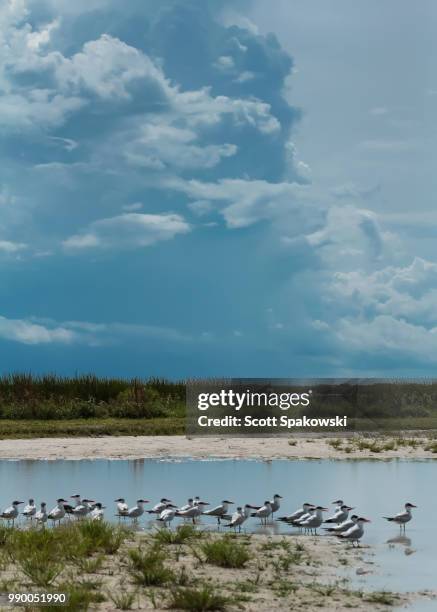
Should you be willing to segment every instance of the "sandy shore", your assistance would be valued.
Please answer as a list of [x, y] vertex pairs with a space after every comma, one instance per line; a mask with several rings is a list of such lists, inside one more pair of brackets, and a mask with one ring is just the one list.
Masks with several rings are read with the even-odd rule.
[[97, 458], [118, 459], [165, 458], [178, 458], [189, 457], [198, 459], [217, 458], [253, 458], [265, 460], [278, 459], [392, 459], [400, 458], [421, 459], [437, 458], [437, 453], [426, 449], [430, 442], [425, 438], [407, 438], [405, 444], [398, 444], [395, 438], [386, 438], [369, 441], [363, 438], [344, 439], [341, 443], [325, 438], [298, 439], [276, 438], [203, 438], [189, 439], [183, 436], [161, 436], [139, 437], [126, 436], [122, 437], [78, 438], [52, 438], [0, 440], [0, 459], [92, 459]]
[[[435, 602], [436, 593], [431, 591], [420, 593], [395, 593], [372, 590], [373, 577], [382, 570], [374, 562], [372, 549], [365, 545], [357, 549], [329, 537], [295, 536], [239, 535], [229, 542], [246, 556], [246, 561], [235, 567], [208, 559], [203, 545], [219, 541], [223, 544], [222, 535], [211, 532], [204, 532], [189, 540], [173, 544], [154, 538], [160, 536], [155, 532], [133, 534], [112, 554], [98, 552], [79, 563], [80, 557], [67, 558], [65, 566], [55, 584], [54, 592], [70, 592], [71, 585], [90, 585], [89, 592], [94, 598], [90, 608], [84, 605], [73, 609], [87, 609], [102, 612], [113, 612], [122, 606], [116, 605], [117, 597], [132, 594], [132, 604], [128, 609], [164, 611], [176, 607], [172, 601], [174, 592], [189, 590], [200, 591], [207, 585], [211, 592], [223, 600], [221, 606], [207, 609], [218, 609], [230, 612], [257, 612], [261, 610], [280, 612], [284, 610], [344, 612], [352, 608], [357, 612], [384, 611], [396, 609], [414, 610], [418, 601]], [[133, 572], [129, 559], [130, 551], [137, 551], [146, 557], [158, 550], [163, 555], [164, 567], [171, 572], [170, 583], [163, 584], [150, 580], [159, 573], [150, 570]], [[32, 589], [28, 578], [16, 564], [6, 563], [2, 577], [14, 592], [28, 592]], [[6, 605], [2, 610], [16, 610]], [[185, 610], [201, 608], [184, 606]], [[33, 611], [40, 608], [28, 607]]]

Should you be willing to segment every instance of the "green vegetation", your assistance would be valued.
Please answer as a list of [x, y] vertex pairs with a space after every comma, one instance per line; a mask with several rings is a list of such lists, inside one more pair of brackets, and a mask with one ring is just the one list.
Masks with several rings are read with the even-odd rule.
[[243, 568], [249, 560], [250, 556], [246, 546], [243, 545], [228, 536], [224, 536], [219, 539], [203, 543], [201, 547], [201, 550], [205, 556], [206, 562], [217, 566], [229, 568]]
[[373, 592], [366, 595], [364, 599], [367, 602], [377, 604], [381, 604], [391, 606], [396, 605], [399, 601], [399, 597], [391, 592], [383, 591], [378, 592]]
[[[285, 537], [269, 536], [222, 535], [215, 533], [196, 532], [192, 526], [182, 526], [168, 538], [160, 533], [139, 533], [121, 526], [83, 520], [52, 528], [22, 530], [0, 526], [0, 592], [66, 592], [69, 601], [61, 608], [70, 612], [86, 612], [113, 609], [121, 610], [172, 609], [199, 611], [227, 611], [265, 609], [272, 599], [278, 601], [283, 609], [330, 609], [334, 605], [343, 608], [369, 605], [383, 609], [408, 602], [408, 597], [388, 592], [365, 592], [348, 589], [342, 582], [324, 583], [323, 567], [326, 563], [326, 548], [332, 544], [321, 537], [317, 543], [310, 541], [304, 546]], [[34, 612], [54, 609], [48, 605], [27, 605], [26, 610]], [[296, 563], [306, 566], [296, 572]], [[315, 581], [316, 570], [320, 582]], [[234, 568], [244, 568], [235, 573]], [[358, 561], [351, 557], [350, 563]]]
[[154, 533], [153, 538], [156, 543], [167, 545], [180, 545], [202, 537], [202, 532], [197, 530], [193, 525], [179, 525], [175, 531], [165, 528], [160, 529]]
[[[176, 435], [185, 433], [185, 381], [173, 382], [161, 379], [134, 379], [102, 378], [92, 375], [63, 378], [54, 375], [34, 376], [26, 373], [0, 377], [0, 439], [12, 438], [138, 435]], [[288, 416], [298, 418], [304, 414], [308, 417], [348, 416], [348, 431], [372, 431], [382, 433], [392, 431], [437, 429], [437, 383], [366, 384], [357, 386], [353, 384], [336, 385], [335, 390], [324, 384], [314, 386], [311, 404], [304, 409], [298, 408], [289, 411]], [[350, 454], [354, 449], [334, 439], [329, 444]], [[376, 443], [370, 450], [375, 453], [391, 450]], [[398, 448], [406, 443], [397, 438], [393, 448]], [[287, 444], [294, 447], [298, 440], [290, 439]], [[265, 407], [259, 407], [260, 414], [265, 415]], [[331, 429], [324, 428], [323, 433]]]
[[100, 378], [91, 375], [72, 378], [62, 378], [55, 376], [46, 376], [36, 377], [18, 374], [0, 378], [0, 419], [9, 420], [36, 420], [40, 421], [90, 419], [147, 419], [177, 417], [183, 417], [185, 413], [185, 385], [181, 383], [174, 383], [158, 379], [144, 381], [136, 379], [131, 380]]
[[128, 591], [124, 589], [120, 586], [115, 592], [108, 592], [108, 596], [110, 600], [115, 604], [116, 609], [123, 610], [131, 610], [134, 603], [137, 595], [136, 591]]
[[33, 420], [5, 421], [0, 419], [0, 439], [32, 438], [43, 437], [86, 437], [119, 436], [183, 435], [185, 431], [185, 418], [167, 417], [169, 418], [143, 419], [94, 419], [38, 421]]
[[129, 562], [128, 571], [132, 578], [135, 584], [142, 586], [160, 586], [174, 581], [175, 575], [173, 571], [166, 567], [164, 563], [166, 556], [164, 552], [156, 547], [148, 547], [144, 551], [139, 548], [129, 551]]
[[172, 591], [168, 607], [171, 609], [188, 610], [194, 612], [225, 611], [229, 602], [229, 598], [217, 593], [211, 585], [205, 585], [201, 588], [179, 588]]

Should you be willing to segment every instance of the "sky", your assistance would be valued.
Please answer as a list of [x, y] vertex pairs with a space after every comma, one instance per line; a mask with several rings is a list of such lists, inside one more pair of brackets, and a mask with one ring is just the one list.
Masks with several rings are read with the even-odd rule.
[[431, 0], [415, 3], [403, 0], [276, 0], [274, 12], [266, 0], [48, 0], [4, 0], [0, 9], [0, 371], [69, 374], [91, 372], [104, 376], [188, 378], [214, 376], [255, 377], [430, 377], [437, 363], [436, 141], [437, 63], [437, 5]]

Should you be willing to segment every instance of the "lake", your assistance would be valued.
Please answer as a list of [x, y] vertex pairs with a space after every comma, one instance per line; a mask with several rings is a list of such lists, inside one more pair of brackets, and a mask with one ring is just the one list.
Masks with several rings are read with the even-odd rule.
[[[214, 505], [227, 497], [241, 505], [247, 503], [259, 505], [277, 493], [285, 497], [278, 515], [290, 513], [306, 501], [333, 509], [331, 502], [339, 498], [357, 509], [359, 514], [373, 520], [366, 528], [363, 543], [371, 546], [378, 569], [374, 574], [361, 576], [351, 575], [354, 586], [365, 589], [412, 591], [435, 588], [437, 572], [437, 528], [435, 520], [437, 506], [436, 461], [290, 460], [266, 461], [244, 460], [148, 460], [14, 461], [0, 460], [0, 504], [5, 508], [14, 499], [26, 500], [33, 496], [37, 502], [46, 501], [50, 509], [58, 497], [66, 498], [75, 493], [105, 503], [107, 520], [116, 520], [114, 498], [125, 497], [131, 506], [140, 497], [151, 500], [149, 507], [165, 496], [181, 506], [190, 497], [198, 496]], [[382, 519], [383, 515], [391, 515], [401, 510], [407, 500], [418, 506], [403, 538], [399, 539], [399, 527]], [[296, 531], [279, 523], [262, 529], [255, 518], [246, 523], [248, 531], [291, 534]], [[142, 518], [141, 525], [146, 528], [154, 526], [149, 514]], [[204, 525], [215, 529], [214, 519], [203, 519]], [[333, 539], [333, 546], [342, 545]]]

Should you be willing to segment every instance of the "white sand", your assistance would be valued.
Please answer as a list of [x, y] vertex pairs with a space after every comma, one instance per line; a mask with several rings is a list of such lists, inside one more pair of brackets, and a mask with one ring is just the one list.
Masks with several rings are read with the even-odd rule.
[[419, 437], [417, 447], [403, 446], [397, 449], [375, 453], [369, 450], [355, 450], [349, 453], [333, 448], [325, 438], [296, 439], [290, 444], [288, 438], [203, 438], [189, 439], [183, 436], [158, 436], [142, 437], [124, 436], [122, 437], [77, 438], [47, 438], [8, 440], [0, 440], [0, 459], [74, 459], [97, 458], [122, 459], [157, 458], [176, 458], [189, 457], [201, 459], [212, 458], [253, 458], [267, 460], [278, 458], [289, 459], [356, 459], [361, 458], [384, 459], [405, 458], [414, 459], [437, 458], [437, 454], [425, 450], [427, 440]]

